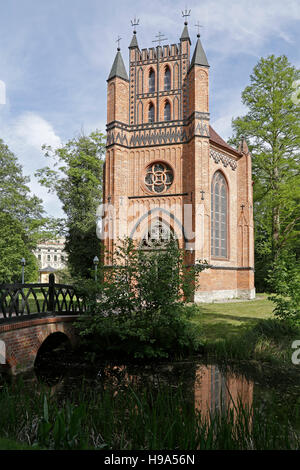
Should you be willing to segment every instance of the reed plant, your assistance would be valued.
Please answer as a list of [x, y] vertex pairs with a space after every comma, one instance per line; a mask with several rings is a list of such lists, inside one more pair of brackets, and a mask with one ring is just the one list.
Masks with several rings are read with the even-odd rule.
[[261, 407], [246, 405], [241, 400], [208, 412], [195, 408], [194, 397], [192, 393], [188, 396], [183, 386], [174, 387], [163, 385], [156, 387], [142, 386], [138, 387], [131, 383], [118, 388], [98, 386], [91, 387], [83, 381], [82, 386], [63, 398], [57, 394], [53, 394], [39, 386], [35, 391], [26, 391], [25, 384], [19, 381], [13, 385], [3, 386], [0, 392], [0, 438], [13, 440], [29, 445], [33, 448], [56, 449], [155, 450], [251, 450], [300, 449], [300, 402], [290, 403], [288, 413], [283, 412], [278, 415], [278, 410], [272, 404]]

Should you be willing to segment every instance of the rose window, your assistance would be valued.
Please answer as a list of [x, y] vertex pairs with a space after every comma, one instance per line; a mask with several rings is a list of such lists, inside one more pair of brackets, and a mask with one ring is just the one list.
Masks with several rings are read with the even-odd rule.
[[161, 163], [155, 163], [149, 166], [146, 171], [145, 182], [146, 188], [152, 192], [161, 193], [167, 190], [172, 185], [174, 177], [173, 171], [169, 165], [159, 162]]

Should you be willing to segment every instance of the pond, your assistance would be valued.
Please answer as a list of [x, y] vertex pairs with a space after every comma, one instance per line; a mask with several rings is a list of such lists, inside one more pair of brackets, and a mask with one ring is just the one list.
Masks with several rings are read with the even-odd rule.
[[[21, 375], [25, 391], [37, 395], [45, 392], [62, 406], [67, 400], [78, 405], [82, 402], [87, 402], [87, 413], [93, 414], [93, 425], [89, 424], [88, 433], [99, 431], [98, 438], [92, 442], [98, 442], [101, 434], [101, 444], [110, 448], [155, 449], [172, 448], [176, 445], [180, 448], [262, 448], [300, 448], [300, 414], [299, 383], [294, 380], [287, 381], [276, 370], [272, 371], [246, 363], [226, 364], [207, 363], [199, 358], [193, 358], [182, 361], [140, 365], [102, 362], [104, 363], [93, 364], [67, 355], [63, 357], [58, 354], [44, 359], [34, 371]], [[188, 441], [178, 437], [179, 433], [184, 433], [196, 415], [201, 415], [202, 422], [206, 425], [192, 424]], [[135, 437], [129, 436], [122, 443], [115, 428], [124, 426], [127, 419], [126, 429], [121, 432], [126, 434], [131, 426]], [[198, 433], [207, 436], [212, 426], [213, 436], [209, 444], [198, 437], [197, 443], [193, 436]], [[224, 427], [225, 420], [230, 421], [230, 439], [223, 437], [229, 433]], [[114, 422], [115, 429], [107, 430], [108, 423], [104, 427], [104, 420]], [[173, 437], [165, 438], [172, 426], [177, 427]], [[151, 428], [151, 439], [144, 434], [147, 427]], [[165, 426], [166, 429], [162, 435], [156, 428]], [[178, 423], [174, 418], [175, 414], [182, 415]], [[94, 423], [99, 412], [99, 424]], [[143, 434], [141, 442], [136, 434]], [[91, 412], [92, 402], [97, 403]], [[155, 432], [160, 436], [154, 439]], [[132, 414], [132, 409], [138, 411]], [[220, 417], [215, 422], [215, 416]]]

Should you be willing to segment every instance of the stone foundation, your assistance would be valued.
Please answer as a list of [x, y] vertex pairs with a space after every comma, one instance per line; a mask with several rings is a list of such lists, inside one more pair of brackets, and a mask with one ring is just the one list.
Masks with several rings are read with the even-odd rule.
[[251, 300], [255, 299], [255, 288], [250, 289], [239, 289], [223, 290], [203, 291], [199, 291], [195, 293], [194, 300], [195, 303], [211, 303], [215, 301], [224, 301], [236, 299]]

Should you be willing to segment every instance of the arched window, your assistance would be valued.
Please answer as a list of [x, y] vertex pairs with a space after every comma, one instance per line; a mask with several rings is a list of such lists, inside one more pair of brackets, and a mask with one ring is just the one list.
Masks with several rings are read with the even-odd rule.
[[149, 105], [148, 114], [148, 122], [152, 123], [153, 121], [154, 123], [155, 117], [155, 111], [154, 106], [151, 102]]
[[154, 219], [148, 227], [142, 238], [140, 245], [140, 249], [147, 250], [160, 249], [160, 250], [164, 249], [171, 240], [177, 240], [173, 230], [169, 224], [159, 219]]
[[171, 118], [171, 109], [170, 104], [167, 100], [164, 107], [164, 119], [165, 121], [169, 121]]
[[214, 174], [211, 186], [211, 255], [215, 257], [227, 258], [228, 230], [228, 187], [222, 172], [218, 171]]
[[164, 81], [164, 90], [170, 90], [171, 86], [171, 75], [170, 68], [167, 66], [165, 70]]
[[149, 75], [149, 93], [151, 93], [155, 91], [155, 73], [153, 69], [151, 69]]

